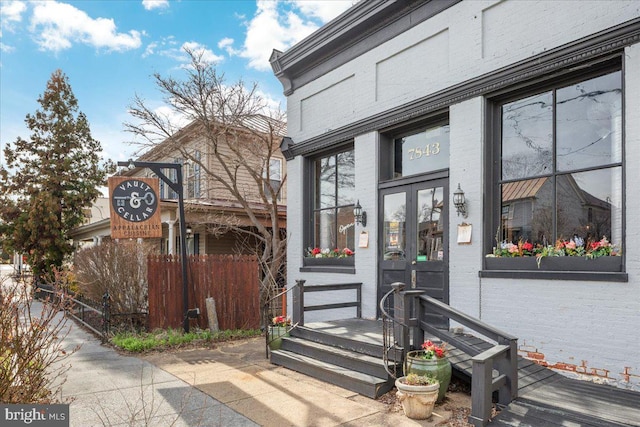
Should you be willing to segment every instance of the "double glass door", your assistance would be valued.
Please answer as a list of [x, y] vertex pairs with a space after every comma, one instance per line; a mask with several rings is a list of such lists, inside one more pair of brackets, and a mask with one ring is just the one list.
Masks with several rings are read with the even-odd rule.
[[[444, 302], [449, 303], [448, 286], [448, 179], [438, 179], [381, 190], [382, 207], [381, 211], [383, 216], [380, 247], [382, 248], [379, 261], [380, 271], [378, 299], [391, 289], [390, 285], [395, 282], [404, 282], [408, 288], [424, 289], [428, 295]], [[434, 317], [431, 320], [443, 327], [442, 321]]]

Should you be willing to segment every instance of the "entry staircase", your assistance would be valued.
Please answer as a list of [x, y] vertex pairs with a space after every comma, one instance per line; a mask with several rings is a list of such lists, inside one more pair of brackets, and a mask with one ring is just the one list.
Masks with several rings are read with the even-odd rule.
[[[453, 309], [447, 305], [425, 295], [424, 291], [410, 290], [406, 292], [402, 283], [392, 284], [392, 290], [381, 301], [383, 319], [378, 321], [360, 319], [361, 283], [333, 285], [307, 285], [300, 279], [291, 290], [293, 294], [293, 325], [287, 337], [282, 337], [281, 348], [270, 352], [271, 363], [283, 366], [375, 399], [392, 389], [396, 378], [402, 375], [402, 363], [406, 351], [419, 347], [425, 338], [446, 341], [449, 347], [449, 356], [455, 373], [472, 380], [473, 393], [471, 421], [477, 425], [486, 425], [491, 413], [493, 392], [499, 392], [499, 403], [506, 405], [517, 396], [517, 339]], [[476, 331], [498, 343], [493, 344], [469, 335], [453, 334], [446, 330], [436, 328], [422, 320], [433, 315], [444, 316]], [[304, 313], [309, 311], [356, 307], [356, 318], [331, 322], [318, 322], [305, 324]], [[305, 293], [355, 290], [355, 298], [351, 301], [319, 305], [305, 305]]]

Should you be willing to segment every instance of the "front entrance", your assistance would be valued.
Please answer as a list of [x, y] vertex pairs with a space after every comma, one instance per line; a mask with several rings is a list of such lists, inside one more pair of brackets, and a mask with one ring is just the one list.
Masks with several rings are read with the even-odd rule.
[[[378, 301], [391, 289], [390, 285], [395, 282], [405, 282], [409, 288], [424, 289], [428, 295], [446, 303], [449, 302], [448, 267], [448, 178], [418, 182], [381, 190], [380, 196], [383, 219], [380, 232], [379, 271]], [[448, 320], [436, 316], [425, 319], [438, 327], [448, 328]]]

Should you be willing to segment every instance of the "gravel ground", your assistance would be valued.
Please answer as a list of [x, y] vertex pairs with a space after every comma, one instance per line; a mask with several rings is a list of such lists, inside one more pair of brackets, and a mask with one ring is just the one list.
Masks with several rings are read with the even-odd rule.
[[[430, 426], [465, 427], [472, 427], [472, 424], [467, 422], [469, 416], [471, 412], [471, 391], [469, 385], [453, 377], [445, 398], [443, 402], [436, 404], [434, 411], [447, 417], [444, 421], [439, 421], [432, 419], [425, 421]], [[403, 413], [402, 404], [396, 399], [396, 389], [393, 390], [382, 396], [378, 400], [388, 406], [388, 411], [392, 413]]]

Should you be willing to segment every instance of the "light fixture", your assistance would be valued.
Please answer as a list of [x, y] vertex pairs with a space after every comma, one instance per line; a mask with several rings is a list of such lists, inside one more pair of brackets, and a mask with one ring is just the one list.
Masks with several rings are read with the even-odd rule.
[[193, 230], [191, 226], [186, 226], [186, 236], [187, 238], [191, 238], [193, 235]]
[[359, 199], [354, 207], [354, 213], [355, 223], [360, 224], [364, 227], [366, 227], [367, 219], [367, 215], [365, 211], [363, 211], [361, 206], [359, 203]]
[[453, 196], [453, 202], [459, 217], [460, 213], [465, 219], [467, 216], [467, 209], [464, 192], [461, 188], [459, 183], [458, 188], [454, 191]]
[[129, 159], [128, 168], [130, 170], [136, 169], [134, 168], [136, 167], [134, 162], [133, 159]]

